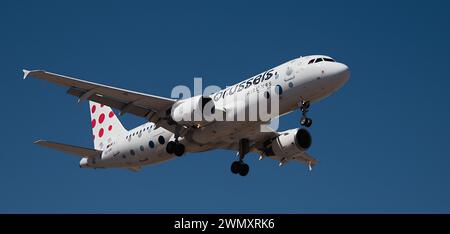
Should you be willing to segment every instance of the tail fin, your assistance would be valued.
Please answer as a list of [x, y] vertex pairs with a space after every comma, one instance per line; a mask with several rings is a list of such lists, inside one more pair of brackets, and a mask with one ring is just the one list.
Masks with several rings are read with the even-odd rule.
[[92, 129], [93, 133], [94, 147], [97, 150], [104, 150], [108, 144], [112, 142], [112, 138], [119, 135], [126, 133], [126, 130], [110, 107], [95, 102], [89, 101], [91, 120]]

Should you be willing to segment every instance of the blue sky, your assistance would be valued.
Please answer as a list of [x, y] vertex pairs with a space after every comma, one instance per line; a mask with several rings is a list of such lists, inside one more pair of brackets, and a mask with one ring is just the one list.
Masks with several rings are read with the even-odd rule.
[[[145, 1], [1, 1], [0, 6], [0, 76], [2, 84], [2, 151], [0, 159], [0, 213], [173, 213], [188, 212], [223, 213], [450, 213], [449, 84], [448, 66], [450, 62], [449, 4], [445, 1], [371, 1], [324, 1], [224, 1], [212, 3], [207, 1], [152, 3]], [[41, 69], [133, 90], [169, 97], [172, 87], [183, 84], [193, 87], [193, 77], [203, 77], [205, 85], [229, 85], [296, 57], [311, 54], [326, 54], [348, 65], [351, 70], [351, 79], [340, 91], [311, 107], [313, 145], [310, 151], [320, 162], [311, 174], [303, 165], [293, 163], [280, 168], [271, 160], [258, 161], [255, 154], [248, 155], [250, 174], [245, 178], [231, 174], [229, 168], [236, 152], [220, 150], [190, 155], [167, 163], [144, 168], [140, 173], [117, 169], [93, 170], [78, 168], [78, 158], [33, 145], [33, 141], [41, 138], [92, 147], [88, 103], [79, 104], [60, 87], [37, 80], [22, 80], [22, 68]], [[298, 127], [299, 111], [281, 118], [281, 130]], [[128, 129], [143, 123], [142, 119], [128, 115], [121, 118]]]

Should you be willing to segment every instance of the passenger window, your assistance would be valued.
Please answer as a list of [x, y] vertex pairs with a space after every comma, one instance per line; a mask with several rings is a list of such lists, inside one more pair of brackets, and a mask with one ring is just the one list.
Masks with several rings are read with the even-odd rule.
[[163, 136], [159, 136], [158, 140], [161, 145], [162, 143], [162, 146], [165, 142], [165, 140]]
[[130, 150], [130, 154], [134, 156], [135, 154], [134, 150]]
[[144, 151], [144, 146], [141, 145], [140, 148], [141, 151]]
[[150, 148], [154, 148], [154, 146], [155, 146], [153, 141], [149, 141], [149, 146]]

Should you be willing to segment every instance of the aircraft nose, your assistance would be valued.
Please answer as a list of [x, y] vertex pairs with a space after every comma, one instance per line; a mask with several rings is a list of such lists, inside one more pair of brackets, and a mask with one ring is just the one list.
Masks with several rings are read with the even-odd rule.
[[350, 76], [350, 72], [348, 66], [342, 63], [341, 63], [336, 62], [328, 64], [330, 65], [329, 74], [331, 75], [331, 79], [336, 85], [340, 86], [347, 82]]

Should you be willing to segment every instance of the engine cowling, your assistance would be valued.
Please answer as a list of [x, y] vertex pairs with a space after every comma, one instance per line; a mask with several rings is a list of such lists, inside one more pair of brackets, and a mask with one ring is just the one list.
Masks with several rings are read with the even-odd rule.
[[288, 130], [284, 132], [281, 132], [279, 136], [265, 143], [265, 152], [267, 156], [276, 156], [285, 157], [294, 155], [306, 150], [311, 146], [312, 140], [311, 136], [307, 130], [303, 128], [299, 129], [294, 129]]
[[185, 125], [192, 126], [203, 125], [208, 122], [212, 121], [214, 118], [215, 108], [214, 103], [211, 98], [199, 95], [191, 98], [181, 100], [176, 102], [172, 107], [170, 112], [170, 116], [172, 120], [180, 124]]

